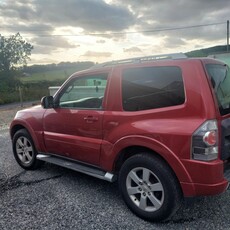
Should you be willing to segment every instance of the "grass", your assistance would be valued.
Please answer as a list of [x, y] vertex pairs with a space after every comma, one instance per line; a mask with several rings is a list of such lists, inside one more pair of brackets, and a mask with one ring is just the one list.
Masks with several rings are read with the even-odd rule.
[[9, 90], [5, 91], [0, 91], [0, 105], [15, 102], [19, 102], [20, 100], [27, 101], [40, 100], [43, 96], [48, 95], [49, 95], [49, 89], [48, 91], [49, 86], [59, 86], [72, 74], [80, 70], [82, 70], [77, 67], [70, 67], [72, 68], [68, 68], [59, 70], [55, 70], [37, 73], [35, 73], [29, 76], [24, 76], [19, 78], [22, 84], [21, 87], [21, 97], [18, 88], [12, 88], [9, 93]]
[[57, 80], [64, 82], [69, 76], [75, 72], [79, 71], [79, 69], [75, 68], [70, 68], [63, 70], [59, 70], [47, 71], [45, 72], [35, 73], [29, 76], [24, 76], [20, 78], [20, 81], [23, 83], [32, 83], [44, 81], [59, 81]]

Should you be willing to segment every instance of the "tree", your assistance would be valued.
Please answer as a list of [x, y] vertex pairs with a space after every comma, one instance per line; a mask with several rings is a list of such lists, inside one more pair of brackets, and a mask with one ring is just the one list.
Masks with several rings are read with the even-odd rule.
[[29, 43], [28, 43], [24, 40], [23, 39], [19, 33], [16, 33], [18, 34], [13, 35], [8, 38], [5, 37], [0, 34], [0, 71], [8, 72], [8, 74], [11, 70], [15, 70], [22, 65], [27, 65], [27, 60], [31, 59], [28, 57], [31, 55], [31, 51], [34, 47]]

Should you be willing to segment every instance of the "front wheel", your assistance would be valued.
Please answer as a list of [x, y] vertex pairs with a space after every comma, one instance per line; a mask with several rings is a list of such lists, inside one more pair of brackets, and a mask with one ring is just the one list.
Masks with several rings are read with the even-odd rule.
[[144, 219], [151, 221], [162, 221], [168, 219], [177, 210], [181, 203], [182, 199], [182, 193], [179, 184], [171, 170], [167, 164], [162, 160], [147, 153], [143, 153], [134, 156], [125, 161], [120, 171], [119, 178], [119, 184], [120, 190], [124, 200], [127, 205], [135, 214]]
[[30, 169], [35, 169], [42, 165], [43, 162], [40, 161], [36, 159], [37, 152], [34, 145], [33, 141], [27, 130], [23, 129], [21, 129], [14, 134], [12, 145], [13, 143], [13, 151], [15, 159], [22, 168], [32, 170]]

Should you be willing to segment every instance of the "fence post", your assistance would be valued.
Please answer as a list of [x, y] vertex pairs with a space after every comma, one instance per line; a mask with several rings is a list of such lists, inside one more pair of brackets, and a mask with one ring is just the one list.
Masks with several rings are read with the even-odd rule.
[[21, 107], [23, 107], [23, 103], [22, 90], [20, 85], [19, 88], [19, 94]]

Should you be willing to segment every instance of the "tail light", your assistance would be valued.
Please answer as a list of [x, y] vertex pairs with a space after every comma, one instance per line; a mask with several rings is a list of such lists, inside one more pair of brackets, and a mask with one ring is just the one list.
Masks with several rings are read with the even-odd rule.
[[214, 160], [218, 158], [218, 130], [217, 121], [215, 120], [209, 120], [205, 122], [194, 132], [194, 133], [192, 137], [192, 157], [194, 160], [209, 161]]

